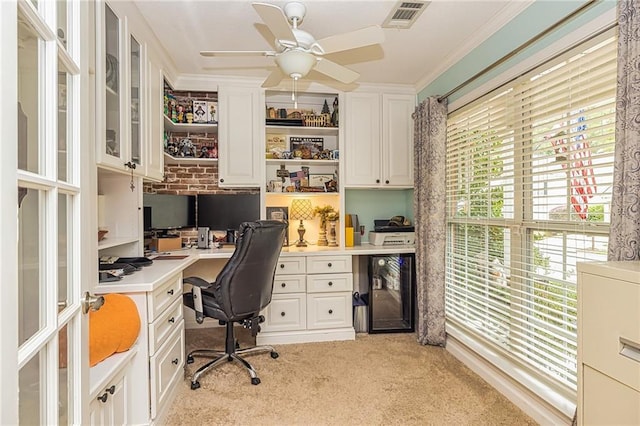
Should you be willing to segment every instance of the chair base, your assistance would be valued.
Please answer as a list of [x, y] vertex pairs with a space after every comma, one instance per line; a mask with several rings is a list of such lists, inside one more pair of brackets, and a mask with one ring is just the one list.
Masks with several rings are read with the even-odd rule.
[[200, 357], [213, 358], [212, 360], [198, 368], [194, 374], [191, 381], [191, 389], [194, 390], [200, 388], [199, 378], [206, 373], [224, 362], [228, 362], [235, 361], [247, 370], [251, 379], [251, 384], [256, 385], [260, 384], [260, 380], [254, 367], [240, 355], [250, 355], [267, 352], [270, 352], [271, 358], [275, 359], [280, 356], [273, 347], [268, 345], [255, 346], [243, 349], [237, 349], [237, 343], [233, 334], [233, 323], [227, 323], [226, 326], [226, 346], [225, 351], [221, 351], [206, 349], [197, 349], [190, 352], [187, 356], [187, 363], [190, 364], [194, 362], [194, 357]]

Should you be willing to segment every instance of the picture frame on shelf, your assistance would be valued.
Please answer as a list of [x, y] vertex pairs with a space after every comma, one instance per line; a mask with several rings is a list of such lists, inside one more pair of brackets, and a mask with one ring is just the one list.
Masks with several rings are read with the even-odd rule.
[[193, 123], [207, 123], [207, 102], [203, 101], [193, 100]]
[[299, 155], [304, 159], [311, 159], [316, 154], [323, 151], [324, 145], [324, 138], [320, 137], [309, 137], [289, 136], [290, 147], [290, 151], [294, 153], [294, 157], [297, 157]]
[[[284, 222], [288, 224], [289, 222], [288, 207], [284, 206], [274, 206], [270, 207], [266, 207], [266, 220], [276, 220]], [[284, 241], [283, 246], [289, 246], [289, 230], [287, 226], [287, 228]]]
[[325, 185], [327, 184], [325, 183], [332, 181], [335, 177], [331, 174], [309, 174], [308, 182], [308, 186], [313, 187], [322, 187], [326, 189]]
[[285, 135], [275, 134], [271, 134], [267, 136], [266, 147], [266, 158], [272, 158], [276, 159], [281, 158], [286, 158], [282, 156], [285, 152], [289, 152], [287, 149], [287, 139]]

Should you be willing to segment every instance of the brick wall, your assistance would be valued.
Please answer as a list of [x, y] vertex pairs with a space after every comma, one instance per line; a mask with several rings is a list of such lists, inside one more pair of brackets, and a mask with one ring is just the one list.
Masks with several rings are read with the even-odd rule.
[[[165, 178], [163, 182], [145, 182], [143, 189], [144, 193], [187, 195], [203, 194], [234, 193], [259, 193], [259, 188], [247, 189], [227, 189], [218, 187], [218, 165], [216, 161], [207, 162], [205, 160], [201, 163], [182, 163], [165, 165]], [[182, 239], [182, 244], [197, 244], [197, 228], [189, 228], [178, 231]]]

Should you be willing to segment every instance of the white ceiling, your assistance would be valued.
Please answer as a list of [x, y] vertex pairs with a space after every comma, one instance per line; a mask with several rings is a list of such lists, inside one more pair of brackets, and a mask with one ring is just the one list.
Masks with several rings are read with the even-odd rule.
[[[532, 1], [480, 0], [433, 0], [410, 29], [384, 29], [385, 39], [383, 44], [332, 54], [328, 58], [361, 73], [359, 83], [409, 84], [419, 90], [491, 35], [512, 18], [530, 5]], [[206, 58], [199, 55], [200, 50], [273, 50], [272, 37], [249, 1], [195, 0], [136, 0], [135, 3], [172, 60], [178, 73], [226, 75], [265, 78], [275, 65], [272, 57], [218, 57]], [[394, 0], [362, 0], [358, 1], [340, 0], [303, 0], [308, 12], [300, 27], [318, 39], [359, 29], [371, 25], [380, 25], [398, 2]], [[306, 78], [330, 84], [323, 75], [312, 71]], [[263, 1], [282, 7], [287, 1]]]

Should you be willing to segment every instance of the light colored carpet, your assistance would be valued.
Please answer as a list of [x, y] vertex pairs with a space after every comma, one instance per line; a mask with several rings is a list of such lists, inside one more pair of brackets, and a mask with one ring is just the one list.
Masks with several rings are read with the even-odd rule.
[[[276, 345], [280, 357], [274, 360], [266, 353], [247, 357], [257, 370], [261, 385], [251, 385], [248, 373], [235, 362], [225, 363], [201, 378], [201, 389], [190, 390], [190, 376], [206, 359], [198, 358], [185, 368], [185, 379], [167, 418], [167, 424], [175, 425], [536, 425], [532, 419], [442, 348], [419, 345], [413, 332], [392, 334], [358, 334], [355, 341]], [[211, 347], [222, 348], [224, 343], [223, 328], [187, 330], [187, 350]], [[253, 342], [247, 330], [237, 328], [241, 345]]]

